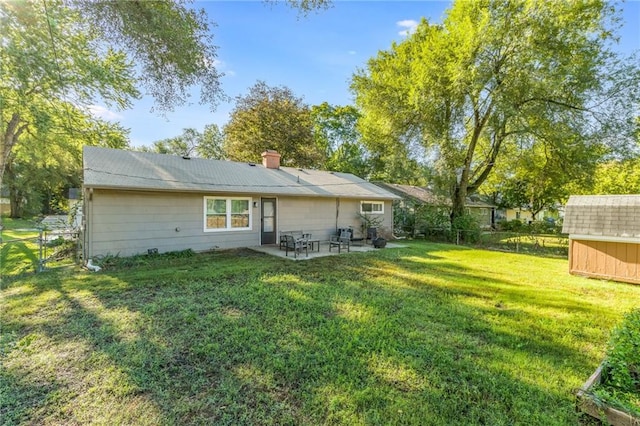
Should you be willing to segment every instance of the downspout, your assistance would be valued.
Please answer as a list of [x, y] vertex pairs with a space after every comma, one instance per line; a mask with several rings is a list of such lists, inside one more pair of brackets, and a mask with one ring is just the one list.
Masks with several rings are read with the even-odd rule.
[[93, 242], [92, 234], [93, 212], [93, 188], [85, 188], [83, 219], [84, 225], [85, 242], [84, 253], [84, 259], [85, 263], [89, 261], [90, 257], [93, 252], [92, 247], [92, 240]]
[[336, 213], [335, 228], [336, 233], [338, 229], [339, 218], [340, 200], [339, 198], [336, 198]]

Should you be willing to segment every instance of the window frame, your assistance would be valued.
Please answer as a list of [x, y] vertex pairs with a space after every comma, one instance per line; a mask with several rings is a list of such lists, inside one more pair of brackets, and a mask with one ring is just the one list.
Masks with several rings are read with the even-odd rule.
[[[253, 199], [250, 197], [237, 197], [215, 196], [204, 196], [203, 201], [203, 232], [227, 232], [248, 231], [252, 231], [253, 217], [253, 210], [252, 206]], [[208, 200], [225, 200], [226, 204], [225, 217], [226, 215], [226, 227], [222, 228], [208, 228], [207, 225], [208, 209]], [[232, 218], [233, 214], [232, 207], [233, 201], [247, 201], [248, 211], [248, 227], [232, 227]]]
[[[384, 213], [384, 201], [374, 201], [364, 200], [360, 202], [360, 213], [364, 215], [365, 214], [379, 214], [383, 215]], [[371, 211], [364, 212], [363, 207], [363, 205], [367, 204], [371, 204], [371, 205], [372, 206]], [[380, 205], [380, 211], [374, 211], [373, 206], [376, 205]]]

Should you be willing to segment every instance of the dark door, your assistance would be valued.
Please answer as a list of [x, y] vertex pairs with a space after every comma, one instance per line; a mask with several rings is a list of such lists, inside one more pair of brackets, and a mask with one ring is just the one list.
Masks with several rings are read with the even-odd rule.
[[276, 199], [272, 198], [261, 198], [261, 242], [263, 245], [268, 244], [276, 244]]

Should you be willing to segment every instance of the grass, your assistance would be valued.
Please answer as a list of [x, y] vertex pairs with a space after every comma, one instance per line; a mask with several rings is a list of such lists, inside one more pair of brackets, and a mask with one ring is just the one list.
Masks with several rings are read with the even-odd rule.
[[21, 274], [27, 272], [35, 272], [39, 264], [38, 255], [38, 242], [39, 232], [35, 229], [37, 225], [34, 221], [25, 219], [14, 219], [6, 217], [2, 217], [2, 228], [0, 231], [0, 275], [4, 276]]
[[336, 424], [497, 425], [526, 424], [569, 425], [578, 423], [574, 394], [602, 360], [611, 329], [640, 299], [640, 287], [568, 276], [566, 260], [470, 249], [456, 246], [411, 242], [406, 247], [295, 262], [245, 250], [192, 255], [144, 257], [130, 267], [108, 268], [99, 273], [63, 270], [5, 280], [1, 293], [2, 330], [0, 341], [0, 421], [6, 424]]

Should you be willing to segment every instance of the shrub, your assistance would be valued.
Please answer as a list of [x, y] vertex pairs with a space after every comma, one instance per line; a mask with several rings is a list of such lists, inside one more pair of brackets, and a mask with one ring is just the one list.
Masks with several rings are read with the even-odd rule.
[[460, 231], [460, 239], [466, 242], [474, 243], [480, 241], [481, 230], [477, 218], [474, 216], [469, 214], [465, 214], [454, 219], [452, 223], [452, 238], [455, 238], [455, 233]]
[[636, 308], [627, 314], [620, 325], [613, 332], [608, 347], [603, 369], [602, 382], [593, 393], [600, 399], [631, 412], [635, 415], [640, 416], [640, 308]]

